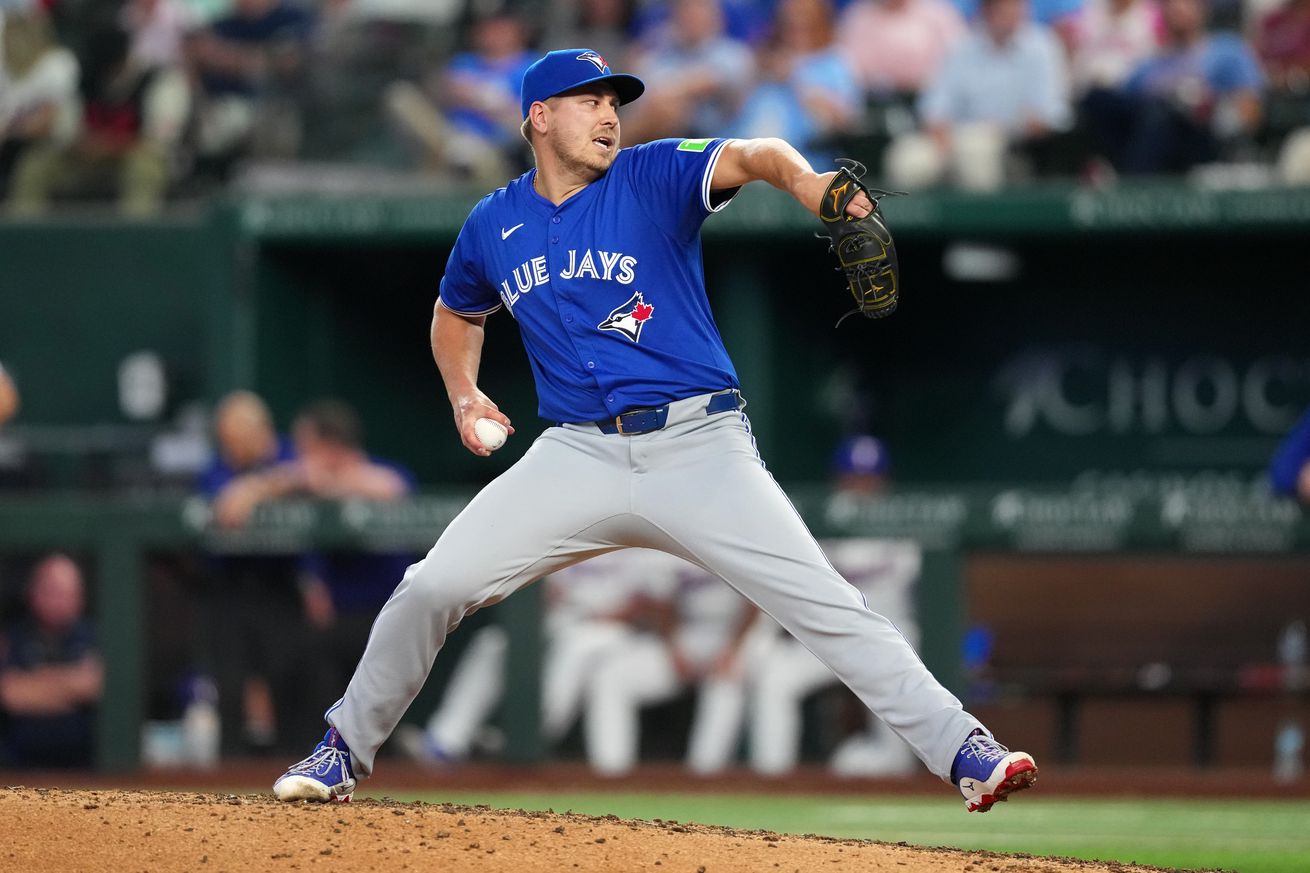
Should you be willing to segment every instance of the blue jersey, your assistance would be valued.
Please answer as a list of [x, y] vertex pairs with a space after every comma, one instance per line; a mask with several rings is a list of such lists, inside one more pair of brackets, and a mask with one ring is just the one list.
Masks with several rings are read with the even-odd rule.
[[452, 250], [440, 288], [441, 304], [458, 314], [484, 315], [506, 306], [518, 322], [535, 378], [541, 417], [554, 422], [593, 421], [695, 395], [739, 387], [737, 376], [725, 350], [706, 297], [699, 230], [707, 215], [722, 208], [734, 192], [710, 194], [710, 180], [726, 139], [658, 141], [621, 150], [606, 174], [557, 206], [533, 190], [534, 170], [483, 198], [470, 213]]

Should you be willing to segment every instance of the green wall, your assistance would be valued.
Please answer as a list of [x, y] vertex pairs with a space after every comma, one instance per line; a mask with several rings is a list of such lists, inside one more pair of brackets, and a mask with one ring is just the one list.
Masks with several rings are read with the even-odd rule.
[[117, 399], [117, 365], [128, 353], [152, 349], [164, 359], [174, 398], [201, 397], [209, 388], [208, 347], [213, 336], [208, 323], [209, 302], [221, 287], [226, 292], [227, 254], [215, 246], [216, 232], [207, 221], [136, 224], [86, 221], [0, 225], [0, 359], [19, 381], [23, 397], [22, 423], [67, 424], [122, 422]]

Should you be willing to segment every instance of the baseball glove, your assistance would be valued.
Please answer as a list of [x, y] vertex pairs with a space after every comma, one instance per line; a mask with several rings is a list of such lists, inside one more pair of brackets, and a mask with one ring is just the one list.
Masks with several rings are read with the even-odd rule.
[[[839, 318], [838, 325], [851, 315], [858, 313], [868, 318], [880, 318], [891, 314], [897, 306], [899, 293], [899, 270], [894, 241], [879, 206], [882, 196], [904, 193], [871, 189], [860, 180], [866, 169], [859, 162], [848, 159], [837, 159], [841, 166], [826, 189], [820, 208], [820, 216], [839, 265], [837, 270], [844, 273], [857, 307]], [[862, 190], [873, 204], [873, 211], [862, 219], [846, 214], [848, 204]]]

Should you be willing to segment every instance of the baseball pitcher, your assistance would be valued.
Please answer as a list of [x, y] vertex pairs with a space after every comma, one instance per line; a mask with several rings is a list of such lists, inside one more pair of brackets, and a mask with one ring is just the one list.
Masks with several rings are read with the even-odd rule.
[[[480, 492], [448, 527], [425, 558], [409, 568], [380, 614], [346, 693], [325, 714], [330, 729], [313, 752], [275, 781], [279, 800], [347, 800], [421, 687], [446, 638], [463, 617], [554, 571], [602, 553], [629, 547], [657, 548], [698, 565], [727, 582], [796, 637], [904, 739], [931, 771], [958, 786], [969, 810], [982, 811], [1033, 782], [1038, 769], [1030, 755], [1005, 749], [933, 676], [890, 621], [869, 609], [859, 591], [836, 572], [757, 454], [736, 374], [712, 317], [705, 286], [698, 229], [748, 182], [763, 181], [785, 192], [832, 228], [838, 252], [874, 316], [887, 310], [896, 283], [889, 234], [880, 218], [867, 234], [845, 234], [842, 227], [877, 215], [876, 203], [849, 169], [818, 173], [783, 140], [670, 139], [622, 149], [619, 107], [640, 97], [645, 85], [633, 76], [613, 72], [596, 51], [572, 49], [549, 52], [529, 68], [522, 83], [523, 130], [534, 151], [537, 167], [483, 198], [471, 211], [449, 256], [431, 326], [432, 347], [464, 446], [485, 457], [486, 419], [513, 436], [511, 421], [476, 384], [486, 318], [503, 307], [517, 320], [536, 383], [540, 416], [552, 423], [519, 461]], [[841, 215], [822, 214], [828, 203], [841, 205]]]

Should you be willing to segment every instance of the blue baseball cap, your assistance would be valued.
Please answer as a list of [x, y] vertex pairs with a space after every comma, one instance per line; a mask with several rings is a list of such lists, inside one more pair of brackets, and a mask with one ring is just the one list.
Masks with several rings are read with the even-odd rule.
[[576, 48], [552, 51], [532, 64], [524, 74], [521, 90], [522, 112], [524, 119], [528, 116], [531, 105], [583, 85], [607, 81], [615, 90], [622, 105], [637, 99], [645, 90], [643, 81], [633, 75], [612, 73], [604, 57], [594, 50]]

